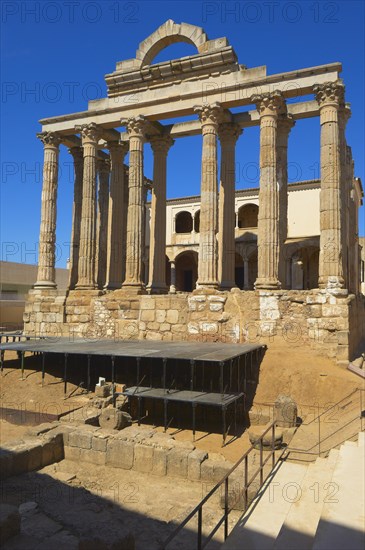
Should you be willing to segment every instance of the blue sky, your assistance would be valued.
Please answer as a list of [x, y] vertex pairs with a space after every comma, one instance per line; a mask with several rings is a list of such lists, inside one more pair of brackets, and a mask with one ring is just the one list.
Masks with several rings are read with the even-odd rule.
[[[302, 1], [294, 2], [264, 1], [223, 2], [177, 1], [63, 1], [3, 1], [1, 5], [2, 36], [1, 59], [2, 70], [1, 133], [1, 259], [36, 264], [42, 178], [43, 147], [35, 134], [40, 131], [39, 118], [86, 110], [88, 100], [107, 96], [104, 75], [113, 71], [116, 62], [134, 57], [138, 44], [167, 19], [202, 26], [210, 39], [226, 36], [238, 55], [239, 62], [249, 67], [266, 65], [268, 75], [339, 61], [343, 64], [343, 77], [346, 87], [346, 100], [351, 103], [353, 113], [347, 127], [347, 141], [352, 146], [356, 173], [364, 182], [364, 1]], [[200, 193], [201, 137], [178, 139], [170, 151], [168, 166], [168, 197], [174, 197]], [[312, 179], [319, 176], [319, 120], [298, 121], [290, 136], [289, 153], [289, 181]], [[61, 146], [57, 238], [57, 266], [65, 266], [69, 250], [73, 193], [71, 159], [65, 147]], [[237, 145], [237, 188], [258, 187], [259, 134], [258, 127], [245, 130]], [[192, 45], [181, 44], [171, 46], [160, 53], [154, 61], [162, 61], [196, 53]], [[145, 158], [146, 176], [152, 177], [152, 154], [147, 144]], [[360, 217], [360, 234], [365, 236], [365, 211], [363, 206]]]

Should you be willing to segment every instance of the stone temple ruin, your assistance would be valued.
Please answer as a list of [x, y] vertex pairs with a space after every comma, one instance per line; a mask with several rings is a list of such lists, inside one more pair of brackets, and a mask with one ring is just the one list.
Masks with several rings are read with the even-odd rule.
[[[202, 28], [169, 20], [139, 45], [135, 58], [118, 62], [113, 73], [106, 75], [107, 98], [90, 101], [86, 111], [44, 119], [39, 137], [44, 145], [44, 167], [39, 254], [38, 279], [28, 297], [24, 318], [26, 335], [95, 336], [120, 339], [131, 339], [239, 342], [255, 341], [276, 335], [294, 343], [313, 346], [338, 361], [348, 361], [357, 352], [364, 329], [365, 303], [360, 287], [357, 212], [363, 196], [360, 179], [354, 177], [354, 165], [345, 134], [346, 123], [351, 113], [345, 99], [340, 62], [267, 76], [265, 66], [249, 68], [239, 64], [234, 50], [226, 38], [209, 39]], [[296, 291], [287, 276], [288, 220], [287, 150], [289, 135], [297, 120], [319, 116], [321, 137], [318, 258], [314, 263], [310, 285]], [[199, 232], [194, 234], [197, 256], [197, 279], [195, 290], [175, 292], [175, 257], [166, 256], [166, 169], [168, 152], [175, 139], [202, 134], [202, 165]], [[252, 290], [237, 288], [235, 281], [235, 147], [242, 130], [256, 125], [260, 127], [260, 180], [257, 231], [257, 276]], [[60, 144], [67, 146], [74, 160], [74, 196], [69, 288], [66, 293], [57, 290], [55, 282], [55, 253], [58, 158]], [[176, 42], [186, 42], [196, 47], [197, 55], [154, 64], [153, 60], [162, 49]], [[144, 147], [149, 142], [154, 155], [153, 182], [146, 181], [143, 167]], [[196, 120], [165, 125], [162, 121], [196, 114]], [[148, 187], [152, 190], [151, 205], [146, 206]], [[233, 115], [229, 109], [238, 107], [247, 109]], [[312, 100], [300, 101], [300, 96], [314, 95]], [[221, 149], [221, 164], [217, 162], [218, 142]], [[150, 224], [145, 224], [148, 207], [150, 211]], [[129, 150], [129, 167], [123, 164]], [[298, 102], [287, 101], [298, 96]]]

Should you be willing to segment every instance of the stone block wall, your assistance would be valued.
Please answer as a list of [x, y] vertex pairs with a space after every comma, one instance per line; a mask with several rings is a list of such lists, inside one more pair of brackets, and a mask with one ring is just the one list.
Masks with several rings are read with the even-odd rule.
[[270, 345], [274, 337], [283, 340], [290, 346], [310, 346], [322, 354], [344, 362], [351, 360], [359, 349], [364, 335], [365, 311], [365, 298], [361, 295], [335, 294], [322, 290], [297, 291], [293, 290], [271, 291], [242, 291], [235, 289], [230, 292], [208, 291], [198, 291], [173, 295], [133, 295], [120, 290], [103, 292], [99, 291], [70, 291], [67, 296], [59, 294], [55, 291], [32, 290], [29, 295], [24, 318], [26, 333], [31, 334], [92, 338], [137, 339], [172, 341], [250, 342]]
[[80, 464], [84, 463], [138, 471], [157, 476], [177, 477], [194, 481], [217, 482], [232, 468], [233, 464], [220, 455], [214, 454], [209, 456], [207, 452], [196, 449], [193, 443], [177, 441], [171, 436], [152, 429], [131, 426], [120, 431], [107, 431], [95, 426], [84, 424], [70, 425], [54, 422], [31, 428], [22, 440], [4, 444], [0, 452], [0, 465], [1, 479], [39, 469], [64, 459], [70, 460]]
[[0, 479], [5, 479], [12, 476], [17, 475], [39, 469], [51, 464], [58, 462], [64, 458], [63, 430], [59, 430], [57, 425], [50, 424], [45, 427], [39, 427], [29, 430], [28, 434], [22, 439], [2, 444], [0, 451]]
[[[78, 462], [83, 462], [148, 473], [152, 475], [176, 477], [197, 481], [201, 480], [209, 482], [216, 480], [212, 471], [203, 469], [203, 465], [208, 458], [208, 454], [195, 448], [193, 443], [177, 441], [167, 434], [157, 432], [153, 429], [139, 428], [132, 426], [119, 431], [110, 432], [97, 427], [84, 425], [76, 427], [64, 436], [64, 455], [66, 459]], [[220, 471], [227, 473], [233, 465], [222, 457], [220, 461], [214, 462], [220, 465]]]

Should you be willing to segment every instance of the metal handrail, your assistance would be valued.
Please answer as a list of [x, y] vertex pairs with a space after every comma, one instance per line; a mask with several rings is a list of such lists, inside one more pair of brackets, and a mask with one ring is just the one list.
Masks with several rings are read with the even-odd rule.
[[[348, 426], [353, 422], [358, 419], [360, 419], [360, 430], [362, 431], [362, 394], [365, 390], [365, 388], [356, 388], [356, 389], [320, 414], [309, 422], [301, 424], [307, 426], [316, 421], [318, 421], [318, 443], [316, 443], [307, 449], [297, 448], [288, 446], [285, 452], [292, 452], [306, 454], [321, 455], [321, 444]], [[342, 425], [336, 430], [322, 439], [321, 438], [321, 417], [326, 414], [332, 409], [336, 407], [341, 403], [346, 400], [350, 397], [358, 393], [360, 396], [360, 414], [353, 417], [344, 424]], [[310, 450], [318, 445], [318, 450], [316, 453]], [[353, 437], [359, 432], [355, 432], [354, 434], [348, 437]], [[324, 451], [325, 452], [329, 451], [328, 450]]]
[[[284, 453], [285, 449], [280, 453], [280, 456], [275, 461], [275, 429], [276, 423], [272, 422], [256, 441], [260, 446], [260, 465], [249, 481], [248, 478], [248, 458], [251, 452], [256, 448], [252, 445], [225, 475], [187, 516], [162, 544], [161, 549], [165, 550], [170, 543], [196, 514], [198, 515], [197, 550], [201, 550], [205, 548], [224, 521], [224, 540], [226, 540], [228, 533], [228, 517], [233, 508], [229, 508], [228, 499], [228, 490], [229, 486], [228, 481], [229, 477], [244, 460], [244, 484], [243, 488], [244, 504], [244, 512], [248, 507], [248, 489], [256, 477], [260, 474], [260, 484], [256, 494], [259, 492], [264, 482], [268, 477]], [[204, 505], [223, 484], [225, 489], [224, 500], [224, 513], [210, 533], [206, 537], [206, 541], [202, 542], [202, 509]], [[272, 434], [271, 447], [269, 455], [263, 460], [263, 437], [271, 430]], [[272, 466], [269, 472], [265, 478], [263, 472], [264, 467], [270, 458], [272, 458]]]
[[[316, 421], [320, 417], [328, 413], [328, 411], [329, 411], [334, 408], [347, 399], [359, 391], [365, 391], [365, 388], [355, 388], [354, 390], [337, 402], [332, 405], [317, 416], [311, 420], [307, 422], [302, 422], [301, 425], [308, 425]], [[276, 402], [262, 402], [264, 403], [257, 402], [256, 405], [265, 405], [270, 407], [274, 407], [275, 403]], [[307, 407], [311, 407], [311, 405], [306, 405]]]
[[[225, 475], [209, 492], [169, 536], [161, 545], [161, 550], [165, 550], [171, 542], [190, 521], [196, 515], [198, 515], [197, 546], [197, 550], [203, 550], [224, 522], [224, 540], [226, 540], [228, 533], [228, 517], [233, 508], [229, 508], [228, 501], [229, 476], [235, 471], [240, 464], [244, 461], [244, 484], [243, 488], [244, 504], [244, 513], [248, 507], [248, 488], [260, 473], [260, 483], [255, 495], [257, 495], [266, 480], [270, 475], [278, 461], [289, 451], [300, 452], [308, 454], [316, 454], [309, 451], [287, 447], [284, 448], [276, 461], [275, 458], [275, 429], [276, 423], [274, 420], [261, 435], [257, 440], [260, 445], [260, 466], [248, 480], [248, 456], [256, 448], [252, 445]], [[207, 536], [203, 544], [202, 539], [202, 510], [204, 505], [224, 483], [224, 513], [215, 526]], [[303, 425], [308, 425], [317, 420], [319, 425], [319, 438], [318, 443], [320, 456], [320, 420], [323, 415], [356, 393], [360, 393], [360, 409], [362, 409], [362, 393], [365, 388], [356, 388], [356, 389], [320, 414], [308, 423]], [[270, 430], [272, 431], [271, 446], [270, 454], [263, 460], [263, 438]], [[263, 469], [266, 464], [271, 457], [272, 459], [272, 466], [265, 479]], [[334, 433], [338, 432], [359, 417], [355, 417]], [[362, 411], [360, 411], [360, 418], [362, 421]], [[324, 441], [331, 436], [327, 436]]]

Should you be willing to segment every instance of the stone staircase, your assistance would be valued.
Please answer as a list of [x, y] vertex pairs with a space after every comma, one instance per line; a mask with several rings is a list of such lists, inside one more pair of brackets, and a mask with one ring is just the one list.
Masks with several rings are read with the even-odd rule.
[[327, 458], [319, 458], [314, 462], [307, 465], [285, 462], [279, 463], [247, 511], [241, 517], [221, 548], [227, 550], [363, 550], [365, 543], [365, 432], [360, 432], [357, 442], [347, 441], [338, 449], [332, 449]]

